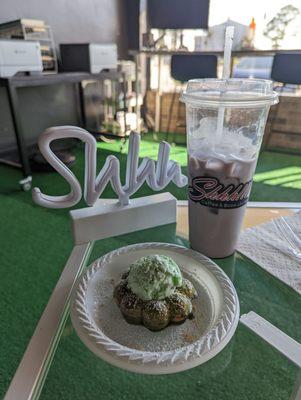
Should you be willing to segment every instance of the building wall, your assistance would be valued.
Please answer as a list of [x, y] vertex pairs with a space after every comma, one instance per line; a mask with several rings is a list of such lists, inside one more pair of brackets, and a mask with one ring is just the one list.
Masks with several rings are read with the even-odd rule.
[[126, 46], [123, 23], [122, 0], [2, 0], [1, 4], [0, 23], [22, 18], [39, 19], [45, 20], [51, 27], [53, 32], [55, 42], [57, 46], [61, 43], [76, 43], [97, 42], [102, 43], [117, 42], [121, 56]]

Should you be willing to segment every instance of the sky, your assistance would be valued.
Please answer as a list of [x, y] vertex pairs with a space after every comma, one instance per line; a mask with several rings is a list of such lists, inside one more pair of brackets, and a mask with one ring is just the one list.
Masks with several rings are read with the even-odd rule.
[[210, 0], [209, 25], [210, 26], [225, 22], [229, 18], [246, 25], [250, 24], [252, 17], [255, 17], [256, 27], [256, 39], [255, 44], [257, 48], [271, 48], [271, 44], [270, 40], [264, 37], [262, 33], [267, 24], [277, 13], [281, 8], [289, 4], [293, 5], [300, 9], [300, 15], [288, 27], [285, 39], [283, 40], [281, 48], [297, 49], [301, 47], [301, 0]]

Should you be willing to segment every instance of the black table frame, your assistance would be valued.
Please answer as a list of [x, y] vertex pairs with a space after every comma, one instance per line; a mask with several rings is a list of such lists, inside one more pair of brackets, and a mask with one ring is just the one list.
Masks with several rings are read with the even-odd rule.
[[[25, 134], [21, 119], [18, 92], [17, 88], [26, 87], [46, 86], [63, 83], [77, 84], [77, 99], [79, 119], [82, 127], [86, 127], [86, 119], [84, 101], [84, 96], [82, 82], [86, 80], [102, 81], [107, 79], [110, 80], [118, 80], [122, 79], [122, 73], [115, 71], [103, 71], [98, 74], [82, 73], [64, 73], [39, 75], [20, 76], [16, 76], [0, 79], [0, 86], [5, 87], [7, 92], [10, 110], [12, 118], [13, 126], [16, 138], [18, 153], [20, 160], [20, 165], [14, 164], [15, 166], [21, 167], [23, 174], [23, 179], [19, 182], [24, 190], [29, 190], [31, 186], [31, 171], [28, 153], [25, 138]], [[2, 158], [1, 157], [0, 162], [12, 165], [12, 163]]]

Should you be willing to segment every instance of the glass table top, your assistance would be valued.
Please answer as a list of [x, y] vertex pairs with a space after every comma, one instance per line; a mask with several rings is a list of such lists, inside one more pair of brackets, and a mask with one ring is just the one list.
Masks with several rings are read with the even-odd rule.
[[[206, 363], [196, 368], [176, 374], [161, 376], [142, 375], [124, 371], [108, 364], [97, 357], [87, 349], [78, 337], [68, 319], [62, 333], [47, 376], [41, 391], [40, 399], [90, 399], [162, 399], [169, 400], [177, 398], [190, 399], [289, 399], [297, 378], [298, 368], [287, 359], [240, 323], [233, 338], [223, 351]], [[277, 279], [243, 256], [238, 253], [225, 259], [216, 261], [232, 280], [236, 288], [240, 302], [241, 315], [253, 310], [296, 340], [301, 342], [301, 296]], [[188, 242], [183, 236], [177, 235], [175, 224], [159, 227], [96, 242], [87, 265], [109, 251], [126, 245], [148, 241], [165, 242], [188, 246]]]

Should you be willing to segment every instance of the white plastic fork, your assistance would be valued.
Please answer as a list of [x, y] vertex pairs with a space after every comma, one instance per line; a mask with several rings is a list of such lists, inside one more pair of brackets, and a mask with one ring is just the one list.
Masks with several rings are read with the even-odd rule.
[[296, 257], [301, 258], [301, 240], [296, 234], [291, 227], [283, 217], [279, 217], [281, 218], [274, 219], [273, 222], [274, 225], [277, 229], [279, 233], [284, 240], [288, 245], [288, 250], [296, 256]]
[[280, 222], [283, 223], [291, 234], [292, 239], [294, 240], [297, 246], [297, 247], [301, 249], [301, 240], [296, 234], [288, 223], [286, 219], [282, 217], [281, 216]]

